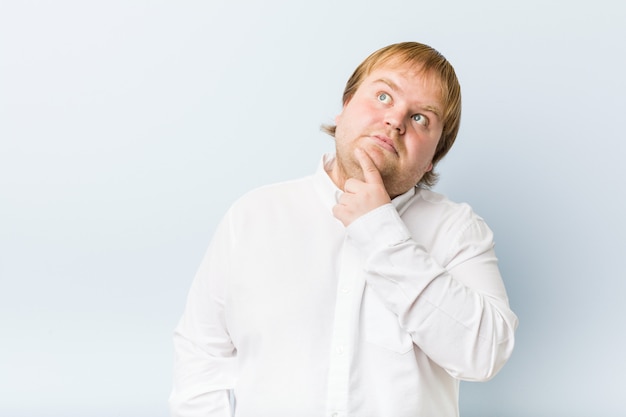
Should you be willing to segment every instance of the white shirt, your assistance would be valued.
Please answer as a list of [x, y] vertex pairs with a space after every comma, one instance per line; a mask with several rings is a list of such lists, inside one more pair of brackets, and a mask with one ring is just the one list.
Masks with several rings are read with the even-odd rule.
[[247, 194], [232, 206], [219, 226], [193, 282], [185, 310], [174, 337], [176, 355], [173, 387], [170, 402], [173, 417], [231, 416], [229, 389], [236, 398], [235, 417], [457, 417], [459, 380], [485, 381], [496, 374], [512, 353], [517, 318], [510, 309], [494, 252], [492, 232], [468, 205], [454, 203], [439, 194], [417, 187], [359, 218], [346, 228], [331, 213], [340, 193], [323, 168], [332, 156], [326, 156], [314, 176], [260, 188]]

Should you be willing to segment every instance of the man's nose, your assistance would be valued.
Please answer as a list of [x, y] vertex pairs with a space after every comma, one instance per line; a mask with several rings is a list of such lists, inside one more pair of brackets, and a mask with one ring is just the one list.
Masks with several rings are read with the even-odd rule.
[[392, 108], [387, 111], [385, 115], [385, 124], [397, 131], [399, 135], [403, 135], [405, 131], [405, 128], [403, 112], [398, 109]]

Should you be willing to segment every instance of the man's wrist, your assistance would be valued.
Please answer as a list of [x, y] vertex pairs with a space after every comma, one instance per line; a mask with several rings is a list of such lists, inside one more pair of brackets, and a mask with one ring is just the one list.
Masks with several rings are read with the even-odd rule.
[[360, 217], [351, 223], [347, 228], [348, 235], [356, 246], [368, 255], [372, 252], [383, 248], [395, 246], [408, 240], [411, 236], [395, 207], [390, 202], [373, 210]]

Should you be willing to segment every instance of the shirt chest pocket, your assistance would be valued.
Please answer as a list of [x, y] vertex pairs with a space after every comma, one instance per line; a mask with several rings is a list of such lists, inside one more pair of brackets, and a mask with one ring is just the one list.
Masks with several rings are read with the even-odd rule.
[[409, 334], [400, 327], [397, 316], [386, 307], [384, 305], [379, 298], [370, 288], [366, 287], [364, 291], [361, 307], [361, 320], [360, 327], [365, 341], [369, 343], [400, 354], [404, 354], [412, 350], [413, 346], [412, 340]]

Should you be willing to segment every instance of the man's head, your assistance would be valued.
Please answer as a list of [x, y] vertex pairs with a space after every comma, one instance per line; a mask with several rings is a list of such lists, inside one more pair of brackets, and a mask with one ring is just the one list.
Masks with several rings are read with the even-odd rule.
[[[459, 129], [461, 110], [461, 96], [460, 87], [453, 68], [441, 54], [429, 46], [413, 42], [404, 42], [385, 47], [373, 53], [358, 66], [346, 84], [343, 96], [343, 110], [336, 118], [336, 126], [323, 126], [323, 130], [335, 137], [337, 142], [338, 160], [344, 175], [353, 176], [350, 166], [356, 166], [350, 162], [354, 148], [364, 146], [367, 142], [362, 137], [375, 136], [381, 140], [380, 145], [388, 142], [391, 152], [384, 157], [390, 162], [396, 157], [402, 159], [402, 149], [393, 149], [405, 145], [409, 139], [420, 142], [414, 152], [421, 152], [420, 160], [410, 164], [395, 163], [395, 173], [389, 171], [386, 183], [388, 189], [396, 187], [389, 194], [402, 191], [413, 177], [415, 181], [429, 187], [436, 183], [437, 175], [431, 170], [447, 153], [453, 144]], [[363, 114], [361, 127], [353, 122], [361, 120], [358, 110], [377, 114], [366, 123], [367, 115]], [[380, 108], [369, 108], [368, 100], [373, 93], [381, 104]], [[401, 175], [400, 184], [393, 184], [396, 175]], [[388, 74], [399, 75], [398, 79], [389, 80]], [[380, 169], [384, 179], [386, 174], [381, 160]], [[370, 154], [376, 164], [377, 156]], [[416, 159], [409, 153], [406, 157]], [[401, 170], [414, 172], [397, 172]]]

